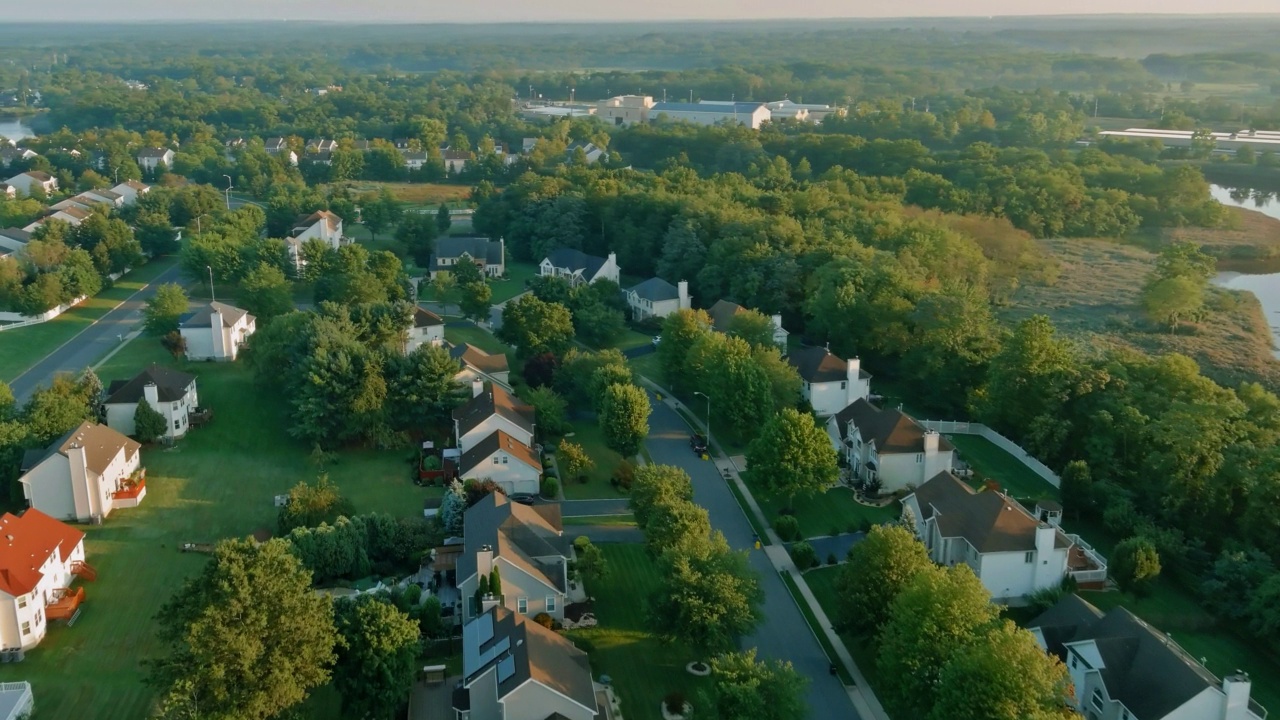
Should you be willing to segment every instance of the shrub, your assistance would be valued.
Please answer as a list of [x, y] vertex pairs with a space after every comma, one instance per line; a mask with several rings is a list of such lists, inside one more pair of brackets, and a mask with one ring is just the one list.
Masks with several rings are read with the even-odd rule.
[[778, 515], [774, 522], [774, 529], [782, 540], [787, 541], [793, 540], [799, 537], [799, 525], [797, 520], [793, 515]]
[[554, 619], [547, 612], [540, 612], [535, 615], [533, 619], [534, 622], [548, 629], [551, 629], [554, 623]]
[[833, 537], [837, 536], [841, 534], [839, 528], [836, 526], [832, 526], [829, 531], [829, 535]]
[[813, 547], [807, 542], [801, 541], [792, 545], [790, 552], [792, 558], [799, 570], [803, 571], [812, 567], [817, 564], [817, 554]]
[[590, 538], [584, 535], [585, 536], [579, 536], [574, 539], [573, 544], [574, 548], [579, 551], [583, 550], [586, 546], [591, 544]]
[[554, 476], [548, 475], [542, 481], [540, 490], [541, 494], [544, 498], [553, 499], [558, 497], [560, 487], [559, 482]]
[[635, 468], [634, 464], [626, 460], [622, 460], [612, 473], [611, 482], [614, 486], [624, 492], [630, 492], [635, 474]]
[[664, 698], [664, 704], [668, 713], [675, 715], [682, 715], [686, 704], [686, 699], [683, 693], [679, 691], [673, 691]]
[[1138, 595], [1145, 595], [1151, 585], [1161, 572], [1160, 558], [1154, 544], [1145, 537], [1132, 537], [1117, 544], [1112, 554], [1110, 566], [1110, 574], [1122, 590], [1131, 591]]
[[833, 553], [829, 553], [827, 557], [827, 565], [836, 565], [838, 561], [837, 556]]

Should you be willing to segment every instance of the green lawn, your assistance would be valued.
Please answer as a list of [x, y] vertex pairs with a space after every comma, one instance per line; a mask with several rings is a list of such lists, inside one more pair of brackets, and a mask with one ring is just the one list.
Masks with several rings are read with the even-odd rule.
[[[158, 654], [152, 621], [165, 601], [207, 560], [204, 556], [179, 553], [176, 549], [181, 542], [206, 542], [247, 535], [261, 528], [275, 529], [273, 498], [300, 480], [313, 479], [319, 471], [308, 461], [309, 451], [286, 434], [279, 402], [254, 384], [242, 364], [170, 363], [197, 375], [201, 402], [215, 410], [215, 420], [169, 450], [143, 449], [149, 491], [141, 507], [116, 511], [99, 527], [85, 527], [88, 560], [98, 571], [98, 580], [86, 585], [87, 601], [75, 627], [54, 626], [45, 641], [28, 655], [20, 676], [33, 682], [41, 718], [147, 718], [153, 693], [143, 685], [142, 661]], [[353, 451], [342, 453], [326, 470], [360, 512], [380, 511], [400, 516], [416, 516], [429, 490], [412, 485], [405, 451]], [[154, 340], [144, 338], [131, 343], [106, 369], [121, 368], [120, 377], [132, 374], [134, 364], [165, 355], [149, 355]]]
[[1059, 490], [1034, 473], [1016, 458], [981, 436], [956, 434], [946, 436], [955, 446], [960, 457], [972, 466], [975, 472], [972, 483], [979, 488], [987, 477], [999, 482], [1005, 493], [1019, 499], [1043, 499], [1060, 500]]
[[[867, 507], [854, 500], [852, 489], [843, 487], [835, 487], [820, 495], [794, 498], [794, 509], [803, 537], [810, 537], [830, 535], [834, 531], [841, 533], [857, 530], [864, 522], [879, 524], [897, 520], [901, 513], [900, 504], [894, 502], [883, 508]], [[771, 524], [787, 505], [787, 499], [771, 493], [758, 482], [750, 472], [742, 474], [753, 496]]]
[[598, 526], [621, 527], [636, 527], [636, 521], [633, 515], [629, 513], [624, 514], [566, 517], [562, 519], [562, 524], [566, 526]]
[[622, 703], [622, 713], [629, 720], [661, 720], [660, 702], [669, 692], [681, 690], [691, 702], [695, 700], [699, 690], [707, 686], [707, 680], [688, 674], [683, 667], [696, 658], [689, 649], [679, 644], [664, 644], [654, 636], [646, 616], [644, 600], [654, 591], [659, 581], [658, 569], [642, 544], [601, 544], [601, 548], [608, 563], [609, 571], [607, 578], [588, 587], [588, 591], [595, 599], [594, 611], [600, 624], [597, 628], [571, 631], [568, 636], [589, 653], [594, 675], [609, 674]]
[[159, 339], [143, 334], [119, 348], [114, 354], [103, 360], [95, 370], [104, 386], [109, 386], [113, 379], [130, 379], [151, 363], [164, 364], [177, 367], [179, 363], [174, 361], [171, 355], [161, 346]]
[[506, 354], [512, 350], [497, 339], [490, 333], [476, 326], [445, 326], [445, 338], [450, 342], [456, 344], [464, 342], [471, 344], [490, 354]]
[[634, 348], [647, 346], [652, 343], [653, 336], [641, 333], [631, 329], [626, 329], [622, 335], [608, 346], [625, 352], [626, 351]]
[[176, 258], [165, 257], [148, 264], [129, 273], [108, 289], [48, 322], [7, 331], [0, 333], [0, 381], [11, 382], [42, 358], [58, 348], [176, 263]]
[[514, 262], [509, 261], [506, 265], [508, 279], [491, 281], [492, 291], [491, 303], [498, 304], [507, 301], [525, 291], [527, 281], [538, 275], [538, 266], [532, 263]]
[[661, 367], [656, 353], [651, 353], [638, 357], [629, 359], [628, 362], [634, 373], [646, 377], [653, 382], [663, 385], [664, 382]]
[[568, 439], [581, 445], [596, 464], [587, 474], [588, 481], [584, 483], [569, 480], [562, 477], [562, 487], [565, 498], [570, 500], [600, 498], [615, 498], [621, 495], [609, 482], [615, 469], [622, 460], [620, 455], [606, 446], [603, 433], [598, 424], [594, 420], [576, 419], [572, 422], [571, 434]]

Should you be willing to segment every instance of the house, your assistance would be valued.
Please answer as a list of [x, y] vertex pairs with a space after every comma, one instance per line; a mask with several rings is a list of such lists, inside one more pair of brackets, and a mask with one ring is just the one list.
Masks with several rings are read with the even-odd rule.
[[278, 155], [284, 159], [292, 166], [297, 166], [298, 162], [298, 154], [289, 148], [287, 140], [282, 137], [272, 137], [264, 140], [264, 150], [270, 155]]
[[313, 238], [321, 240], [329, 247], [336, 250], [344, 243], [342, 218], [330, 211], [322, 210], [306, 215], [301, 215], [296, 219], [290, 237], [286, 238], [286, 245], [291, 259], [297, 269], [306, 263], [302, 255], [302, 248], [306, 241]]
[[829, 115], [843, 116], [845, 112], [843, 108], [820, 104], [810, 104], [796, 103], [788, 99], [766, 103], [771, 113], [771, 119], [791, 119], [816, 123], [820, 123]]
[[1063, 660], [1072, 679], [1074, 708], [1089, 720], [1263, 720], [1268, 713], [1252, 696], [1249, 676], [1238, 670], [1221, 680], [1174, 642], [1170, 635], [1152, 626], [1121, 606], [1105, 613], [1075, 595], [1068, 595], [1027, 625], [1041, 647]]
[[620, 274], [615, 253], [611, 253], [605, 258], [589, 255], [578, 250], [566, 248], [561, 248], [554, 251], [547, 257], [542, 260], [539, 266], [539, 275], [543, 277], [563, 277], [572, 287], [605, 279], [618, 283]]
[[463, 720], [591, 720], [599, 716], [599, 704], [587, 654], [563, 636], [505, 608], [496, 606], [463, 626], [463, 679], [452, 695], [453, 717]]
[[522, 154], [527, 155], [531, 153], [541, 139], [536, 137], [527, 137], [522, 139]]
[[305, 146], [306, 152], [313, 154], [318, 153], [330, 153], [338, 149], [338, 144], [336, 140], [329, 140], [321, 138], [317, 138], [308, 141]]
[[526, 444], [517, 440], [501, 430], [495, 430], [487, 436], [462, 453], [459, 465], [460, 479], [493, 480], [505, 493], [538, 493], [543, 469], [536, 452]]
[[650, 118], [650, 112], [655, 105], [653, 97], [637, 95], [625, 95], [597, 101], [596, 115], [608, 123], [615, 126], [628, 126], [640, 123], [647, 123]]
[[425, 344], [440, 346], [444, 343], [444, 320], [435, 313], [415, 305], [413, 316], [413, 324], [408, 330], [405, 348], [405, 354], [411, 353], [419, 347]]
[[643, 320], [654, 318], [664, 318], [676, 311], [690, 309], [691, 305], [687, 281], [681, 281], [675, 286], [663, 279], [654, 277], [623, 291], [624, 296], [635, 320]]
[[878, 408], [865, 399], [858, 399], [830, 418], [827, 425], [828, 433], [837, 451], [846, 461], [854, 476], [865, 482], [878, 481], [882, 490], [889, 493], [918, 487], [939, 473], [952, 469], [954, 451], [952, 445], [937, 432], [926, 429], [909, 416], [898, 410]]
[[460, 262], [469, 261], [481, 268], [484, 274], [490, 277], [499, 277], [506, 274], [505, 261], [505, 242], [503, 238], [496, 240], [479, 237], [445, 237], [437, 239], [435, 251], [430, 258], [429, 265], [430, 276], [433, 280], [437, 272], [450, 270]]
[[0, 683], [0, 720], [23, 720], [30, 717], [34, 710], [34, 699], [30, 683], [26, 681]]
[[116, 208], [121, 208], [124, 204], [124, 196], [112, 190], [99, 190], [95, 189], [86, 191], [77, 196], [98, 204], [106, 204]]
[[828, 417], [834, 415], [857, 400], [869, 398], [871, 375], [861, 369], [859, 357], [844, 361], [824, 347], [808, 347], [788, 353], [787, 360], [796, 370], [802, 381], [802, 394], [819, 417]]
[[716, 125], [730, 122], [742, 125], [758, 130], [763, 124], [771, 119], [771, 112], [765, 103], [751, 102], [703, 101], [697, 103], [667, 102], [656, 103], [649, 110], [648, 115], [651, 120], [663, 118], [673, 121], [682, 121], [702, 125]]
[[407, 169], [413, 171], [421, 170], [429, 161], [430, 157], [428, 153], [424, 151], [414, 151], [406, 150], [400, 152], [403, 158]]
[[179, 322], [179, 330], [186, 343], [186, 356], [188, 360], [203, 360], [234, 361], [248, 338], [256, 329], [256, 318], [244, 310], [222, 303], [214, 301], [192, 313], [182, 316]]
[[78, 205], [73, 204], [57, 209], [50, 208], [52, 212], [22, 228], [29, 232], [34, 232], [34, 230], [50, 220], [58, 220], [74, 226], [78, 226], [92, 215], [92, 211], [84, 209]]
[[150, 186], [135, 180], [128, 180], [111, 188], [111, 192], [121, 195], [121, 205], [131, 205], [137, 202], [138, 197], [147, 194], [150, 190]]
[[472, 383], [473, 396], [468, 402], [453, 411], [456, 446], [461, 452], [465, 453], [496, 430], [501, 430], [519, 442], [529, 446], [533, 445], [536, 415], [533, 407], [525, 405], [516, 397], [500, 386], [492, 385], [487, 388], [478, 380]]
[[140, 168], [145, 172], [154, 172], [159, 167], [163, 165], [166, 169], [173, 168], [174, 153], [171, 149], [159, 147], [143, 148], [137, 156], [137, 162]]
[[18, 253], [24, 251], [27, 243], [31, 241], [31, 233], [17, 228], [5, 228], [0, 230], [0, 252], [11, 253]]
[[464, 171], [468, 163], [472, 158], [471, 154], [467, 152], [452, 150], [444, 150], [442, 156], [447, 174], [455, 175]]
[[567, 148], [566, 153], [566, 162], [572, 162], [577, 156], [577, 152], [581, 150], [585, 161], [588, 165], [597, 163], [606, 156], [607, 151], [593, 143], [576, 143]]
[[332, 165], [332, 151], [326, 151], [310, 151], [305, 155], [305, 159], [309, 162], [315, 164], [322, 164], [328, 166]]
[[483, 383], [494, 383], [509, 391], [511, 387], [509, 380], [509, 364], [506, 354], [490, 354], [468, 343], [461, 343], [450, 348], [450, 356], [461, 363], [461, 369], [454, 379], [466, 386], [473, 386], [477, 380]]
[[7, 185], [28, 196], [32, 194], [34, 188], [38, 187], [42, 189], [46, 195], [55, 193], [58, 189], [58, 180], [44, 171], [32, 170], [11, 177], [4, 181]]
[[39, 644], [45, 637], [49, 620], [69, 619], [83, 598], [83, 589], [74, 594], [68, 590], [75, 578], [95, 579], [97, 573], [85, 562], [84, 533], [32, 507], [19, 516], [7, 513], [0, 517], [0, 645], [4, 650], [29, 649]]
[[94, 206], [99, 203], [86, 197], [82, 194], [61, 201], [50, 206], [49, 209], [53, 211], [63, 210], [69, 208], [74, 208], [88, 212], [91, 212]]
[[[732, 302], [724, 300], [719, 300], [707, 310], [712, 320], [712, 330], [723, 333], [729, 333], [735, 316], [748, 310], [747, 308]], [[773, 340], [782, 352], [786, 352], [789, 334], [783, 327], [781, 314], [775, 314], [771, 316], [774, 328]]]
[[145, 470], [141, 467], [140, 444], [107, 426], [87, 421], [56, 440], [45, 450], [29, 451], [23, 459], [20, 481], [29, 506], [54, 517], [83, 522], [102, 520], [115, 508], [137, 506], [145, 495]]
[[0, 167], [10, 168], [16, 163], [27, 161], [38, 156], [38, 153], [26, 148], [8, 147], [0, 147]]
[[903, 499], [903, 518], [912, 518], [916, 533], [928, 550], [931, 558], [940, 565], [968, 564], [994, 598], [999, 601], [1019, 599], [1043, 589], [1059, 587], [1066, 576], [1072, 576], [1082, 585], [1101, 587], [1106, 577], [1106, 561], [1078, 537], [1065, 534], [1060, 527], [1061, 506], [1051, 501], [1041, 501], [1032, 512], [999, 491], [992, 489], [977, 491], [948, 471], [937, 474]]
[[104, 395], [104, 406], [107, 426], [125, 435], [134, 436], [136, 431], [134, 417], [140, 402], [146, 402], [167, 420], [165, 438], [179, 438], [184, 436], [190, 428], [189, 415], [198, 405], [196, 378], [192, 375], [176, 371], [153, 364], [131, 379], [112, 382]]
[[[528, 506], [513, 502], [501, 493], [494, 491], [466, 510], [463, 522], [464, 549], [457, 561], [456, 573], [458, 590], [463, 600], [463, 620], [471, 620], [488, 609], [487, 605], [499, 605], [521, 616], [532, 616], [544, 612], [562, 621], [568, 585], [568, 567], [573, 555], [571, 539], [563, 534], [559, 504]], [[491, 598], [479, 597], [480, 576], [489, 577], [496, 566], [499, 570], [502, 594]]]
[[15, 199], [17, 196], [17, 188], [6, 183], [0, 183], [0, 196], [10, 199]]

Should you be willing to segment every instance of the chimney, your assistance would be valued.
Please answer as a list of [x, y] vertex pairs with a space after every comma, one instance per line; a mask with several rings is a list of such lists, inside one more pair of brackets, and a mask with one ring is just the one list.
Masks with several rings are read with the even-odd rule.
[[[216, 306], [211, 306], [210, 325], [212, 336], [212, 347], [214, 358], [220, 358], [230, 355], [226, 346], [224, 331], [224, 325], [221, 312]], [[301, 250], [299, 247], [297, 258], [300, 263], [301, 257]]]
[[688, 282], [684, 280], [679, 281], [677, 286], [678, 290], [678, 309], [684, 310], [692, 308], [688, 290]]
[[1221, 720], [1246, 720], [1249, 716], [1249, 707], [1251, 687], [1251, 682], [1249, 676], [1237, 669], [1233, 674], [1226, 676], [1223, 680], [1223, 692], [1226, 698]]
[[160, 404], [158, 398], [158, 387], [153, 383], [147, 383], [144, 387], [144, 397], [146, 402], [158, 411]]
[[924, 434], [923, 439], [924, 447], [924, 451], [926, 455], [938, 453], [939, 448], [939, 440], [940, 436], [938, 432], [933, 430], [927, 430]]
[[499, 606], [500, 602], [500, 598], [490, 595], [481, 599], [481, 614]]
[[472, 380], [472, 389], [473, 397], [479, 397], [484, 391], [484, 385], [483, 380], [477, 377]]
[[847, 361], [847, 379], [850, 389], [860, 379], [860, 358], [855, 356]]
[[618, 268], [617, 261], [617, 257], [615, 252], [609, 252], [607, 259], [607, 264], [612, 266], [616, 271]]

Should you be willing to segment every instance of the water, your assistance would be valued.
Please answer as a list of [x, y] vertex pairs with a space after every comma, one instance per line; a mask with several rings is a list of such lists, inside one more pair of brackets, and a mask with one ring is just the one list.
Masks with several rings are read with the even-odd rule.
[[0, 136], [15, 142], [22, 139], [35, 136], [35, 134], [30, 127], [24, 123], [21, 119], [9, 117], [0, 117]]
[[1236, 272], [1221, 272], [1211, 280], [1214, 285], [1228, 289], [1252, 292], [1260, 301], [1265, 319], [1272, 331], [1273, 354], [1280, 359], [1280, 319], [1280, 272], [1273, 272], [1265, 274], [1252, 274]]
[[1231, 188], [1211, 183], [1210, 192], [1213, 198], [1225, 205], [1243, 208], [1259, 212], [1270, 217], [1280, 219], [1280, 193], [1248, 188]]

